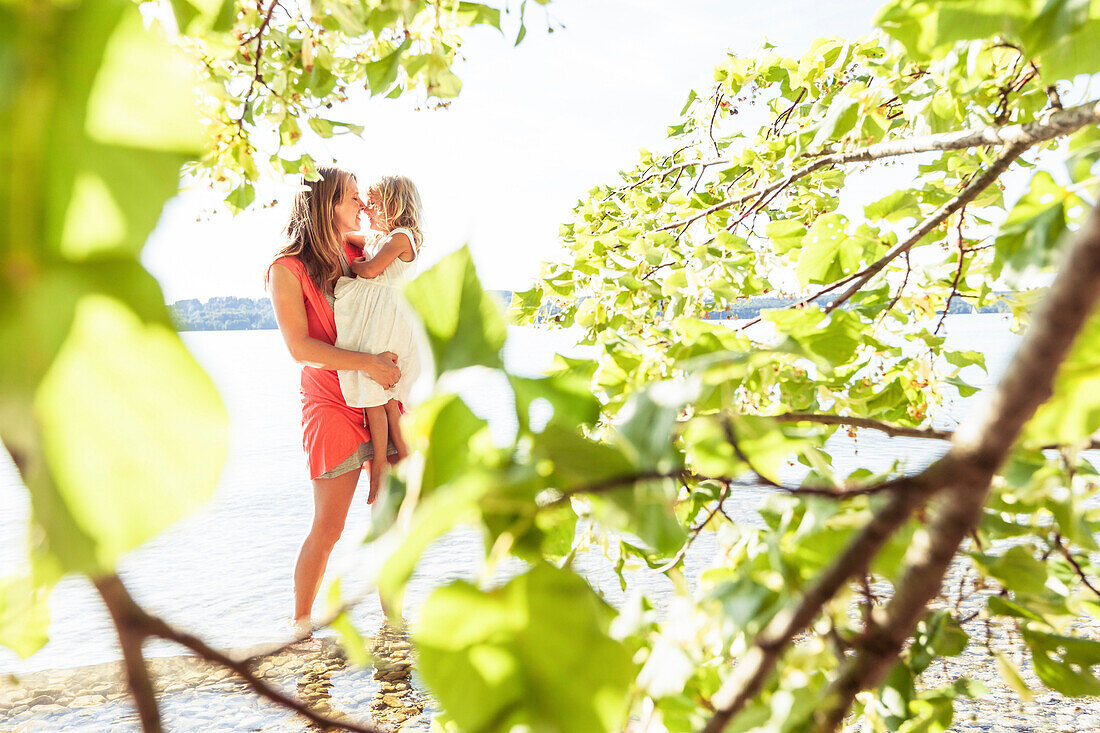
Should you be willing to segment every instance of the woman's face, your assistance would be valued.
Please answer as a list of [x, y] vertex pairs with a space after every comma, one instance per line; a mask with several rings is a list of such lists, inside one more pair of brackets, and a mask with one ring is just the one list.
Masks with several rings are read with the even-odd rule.
[[360, 215], [365, 207], [361, 199], [355, 181], [351, 181], [344, 193], [342, 199], [334, 206], [334, 222], [341, 235], [360, 230]]

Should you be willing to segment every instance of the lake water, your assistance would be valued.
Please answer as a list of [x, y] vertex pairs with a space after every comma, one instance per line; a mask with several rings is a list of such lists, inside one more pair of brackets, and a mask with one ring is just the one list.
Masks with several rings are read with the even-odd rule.
[[[301, 449], [298, 372], [276, 331], [188, 333], [183, 338], [219, 386], [231, 418], [231, 453], [214, 500], [203, 509], [125, 558], [119, 572], [141, 604], [178, 626], [196, 633], [219, 647], [238, 648], [285, 638], [285, 622], [292, 605], [291, 568], [312, 513], [311, 491]], [[25, 673], [43, 669], [82, 666], [119, 658], [113, 626], [89, 582], [72, 576], [61, 581], [52, 595], [50, 643], [27, 661], [0, 647], [0, 672]], [[405, 616], [415, 621], [417, 610], [432, 589], [455, 578], [476, 578], [480, 572], [481, 536], [467, 528], [449, 533], [426, 554], [409, 588]], [[992, 384], [1003, 370], [1019, 338], [1009, 331], [1007, 316], [995, 315], [950, 316], [947, 321], [948, 343], [956, 348], [976, 349], [986, 353], [989, 375], [972, 368], [965, 376], [976, 385]], [[0, 575], [24, 568], [28, 497], [7, 454], [0, 451]], [[839, 466], [858, 459], [865, 465], [883, 467], [900, 458], [914, 471], [934, 459], [943, 448], [938, 442], [888, 438], [865, 430], [856, 442], [844, 437], [836, 445]], [[328, 578], [343, 574], [349, 595], [363, 583], [364, 569], [380, 561], [357, 543], [370, 523], [364, 479], [351, 509], [344, 536], [331, 560]], [[548, 366], [555, 352], [573, 352], [575, 333], [512, 328], [504, 357], [513, 371], [533, 375]], [[455, 386], [491, 425], [495, 435], [506, 436], [515, 430], [514, 408], [508, 389], [484, 373], [467, 375]], [[591, 583], [615, 604], [624, 598], [610, 564], [593, 552], [578, 562]], [[751, 522], [764, 491], [747, 488], [729, 499], [728, 507], [738, 521]], [[705, 533], [686, 560], [690, 578], [709, 563], [716, 543]], [[371, 635], [382, 621], [376, 602], [360, 603], [353, 615], [362, 630]], [[652, 595], [666, 594], [670, 587], [662, 576], [639, 570], [631, 581]], [[955, 400], [937, 421], [937, 426], [950, 427], [975, 407], [972, 400]], [[146, 647], [153, 656], [182, 653], [178, 647], [159, 642]]]

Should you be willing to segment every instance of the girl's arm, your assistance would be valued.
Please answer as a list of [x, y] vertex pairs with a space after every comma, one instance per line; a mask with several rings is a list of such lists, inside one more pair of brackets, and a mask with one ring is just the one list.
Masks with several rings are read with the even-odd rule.
[[387, 240], [372, 259], [358, 258], [351, 264], [351, 268], [356, 275], [366, 278], [378, 277], [394, 260], [399, 258], [403, 261], [410, 262], [415, 258], [415, 251], [411, 240], [408, 235], [403, 232], [394, 232]]
[[289, 269], [277, 264], [271, 268], [270, 281], [271, 299], [277, 323], [292, 358], [301, 364], [327, 370], [364, 370], [372, 379], [385, 388], [389, 388], [398, 381], [400, 374], [396, 364], [397, 355], [389, 351], [377, 355], [339, 348], [308, 336], [308, 325], [303, 293], [300, 281]]

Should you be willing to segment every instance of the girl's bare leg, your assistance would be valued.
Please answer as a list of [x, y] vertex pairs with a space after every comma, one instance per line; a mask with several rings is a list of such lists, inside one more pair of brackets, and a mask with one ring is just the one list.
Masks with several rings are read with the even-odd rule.
[[368, 504], [373, 504], [381, 488], [387, 463], [385, 459], [388, 447], [389, 436], [387, 410], [384, 406], [366, 407], [366, 417], [375, 454], [374, 458], [370, 463], [370, 487], [368, 497]]
[[313, 480], [314, 502], [314, 514], [312, 526], [300, 549], [294, 573], [294, 589], [295, 595], [294, 624], [295, 632], [304, 635], [311, 626], [310, 618], [313, 603], [319, 589], [330, 554], [342, 532], [348, 511], [360, 474], [360, 469], [355, 469], [337, 477]]
[[393, 443], [397, 451], [396, 460], [400, 461], [407, 457], [409, 452], [404, 438], [400, 420], [401, 420], [401, 413], [397, 399], [391, 399], [385, 406], [389, 429], [389, 438]]

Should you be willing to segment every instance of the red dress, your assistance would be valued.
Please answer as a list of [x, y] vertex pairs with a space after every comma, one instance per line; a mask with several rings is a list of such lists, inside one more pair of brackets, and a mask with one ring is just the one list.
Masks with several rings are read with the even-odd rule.
[[[303, 440], [311, 479], [315, 479], [334, 468], [354, 453], [361, 443], [371, 441], [362, 408], [349, 407], [344, 400], [336, 371], [304, 366], [301, 373]], [[307, 318], [308, 336], [331, 345], [335, 344], [336, 330], [333, 312], [324, 294], [308, 274], [298, 257], [289, 256], [276, 259], [273, 264], [283, 265], [296, 275], [302, 287]], [[345, 243], [345, 254], [350, 261], [363, 255], [361, 249]]]

